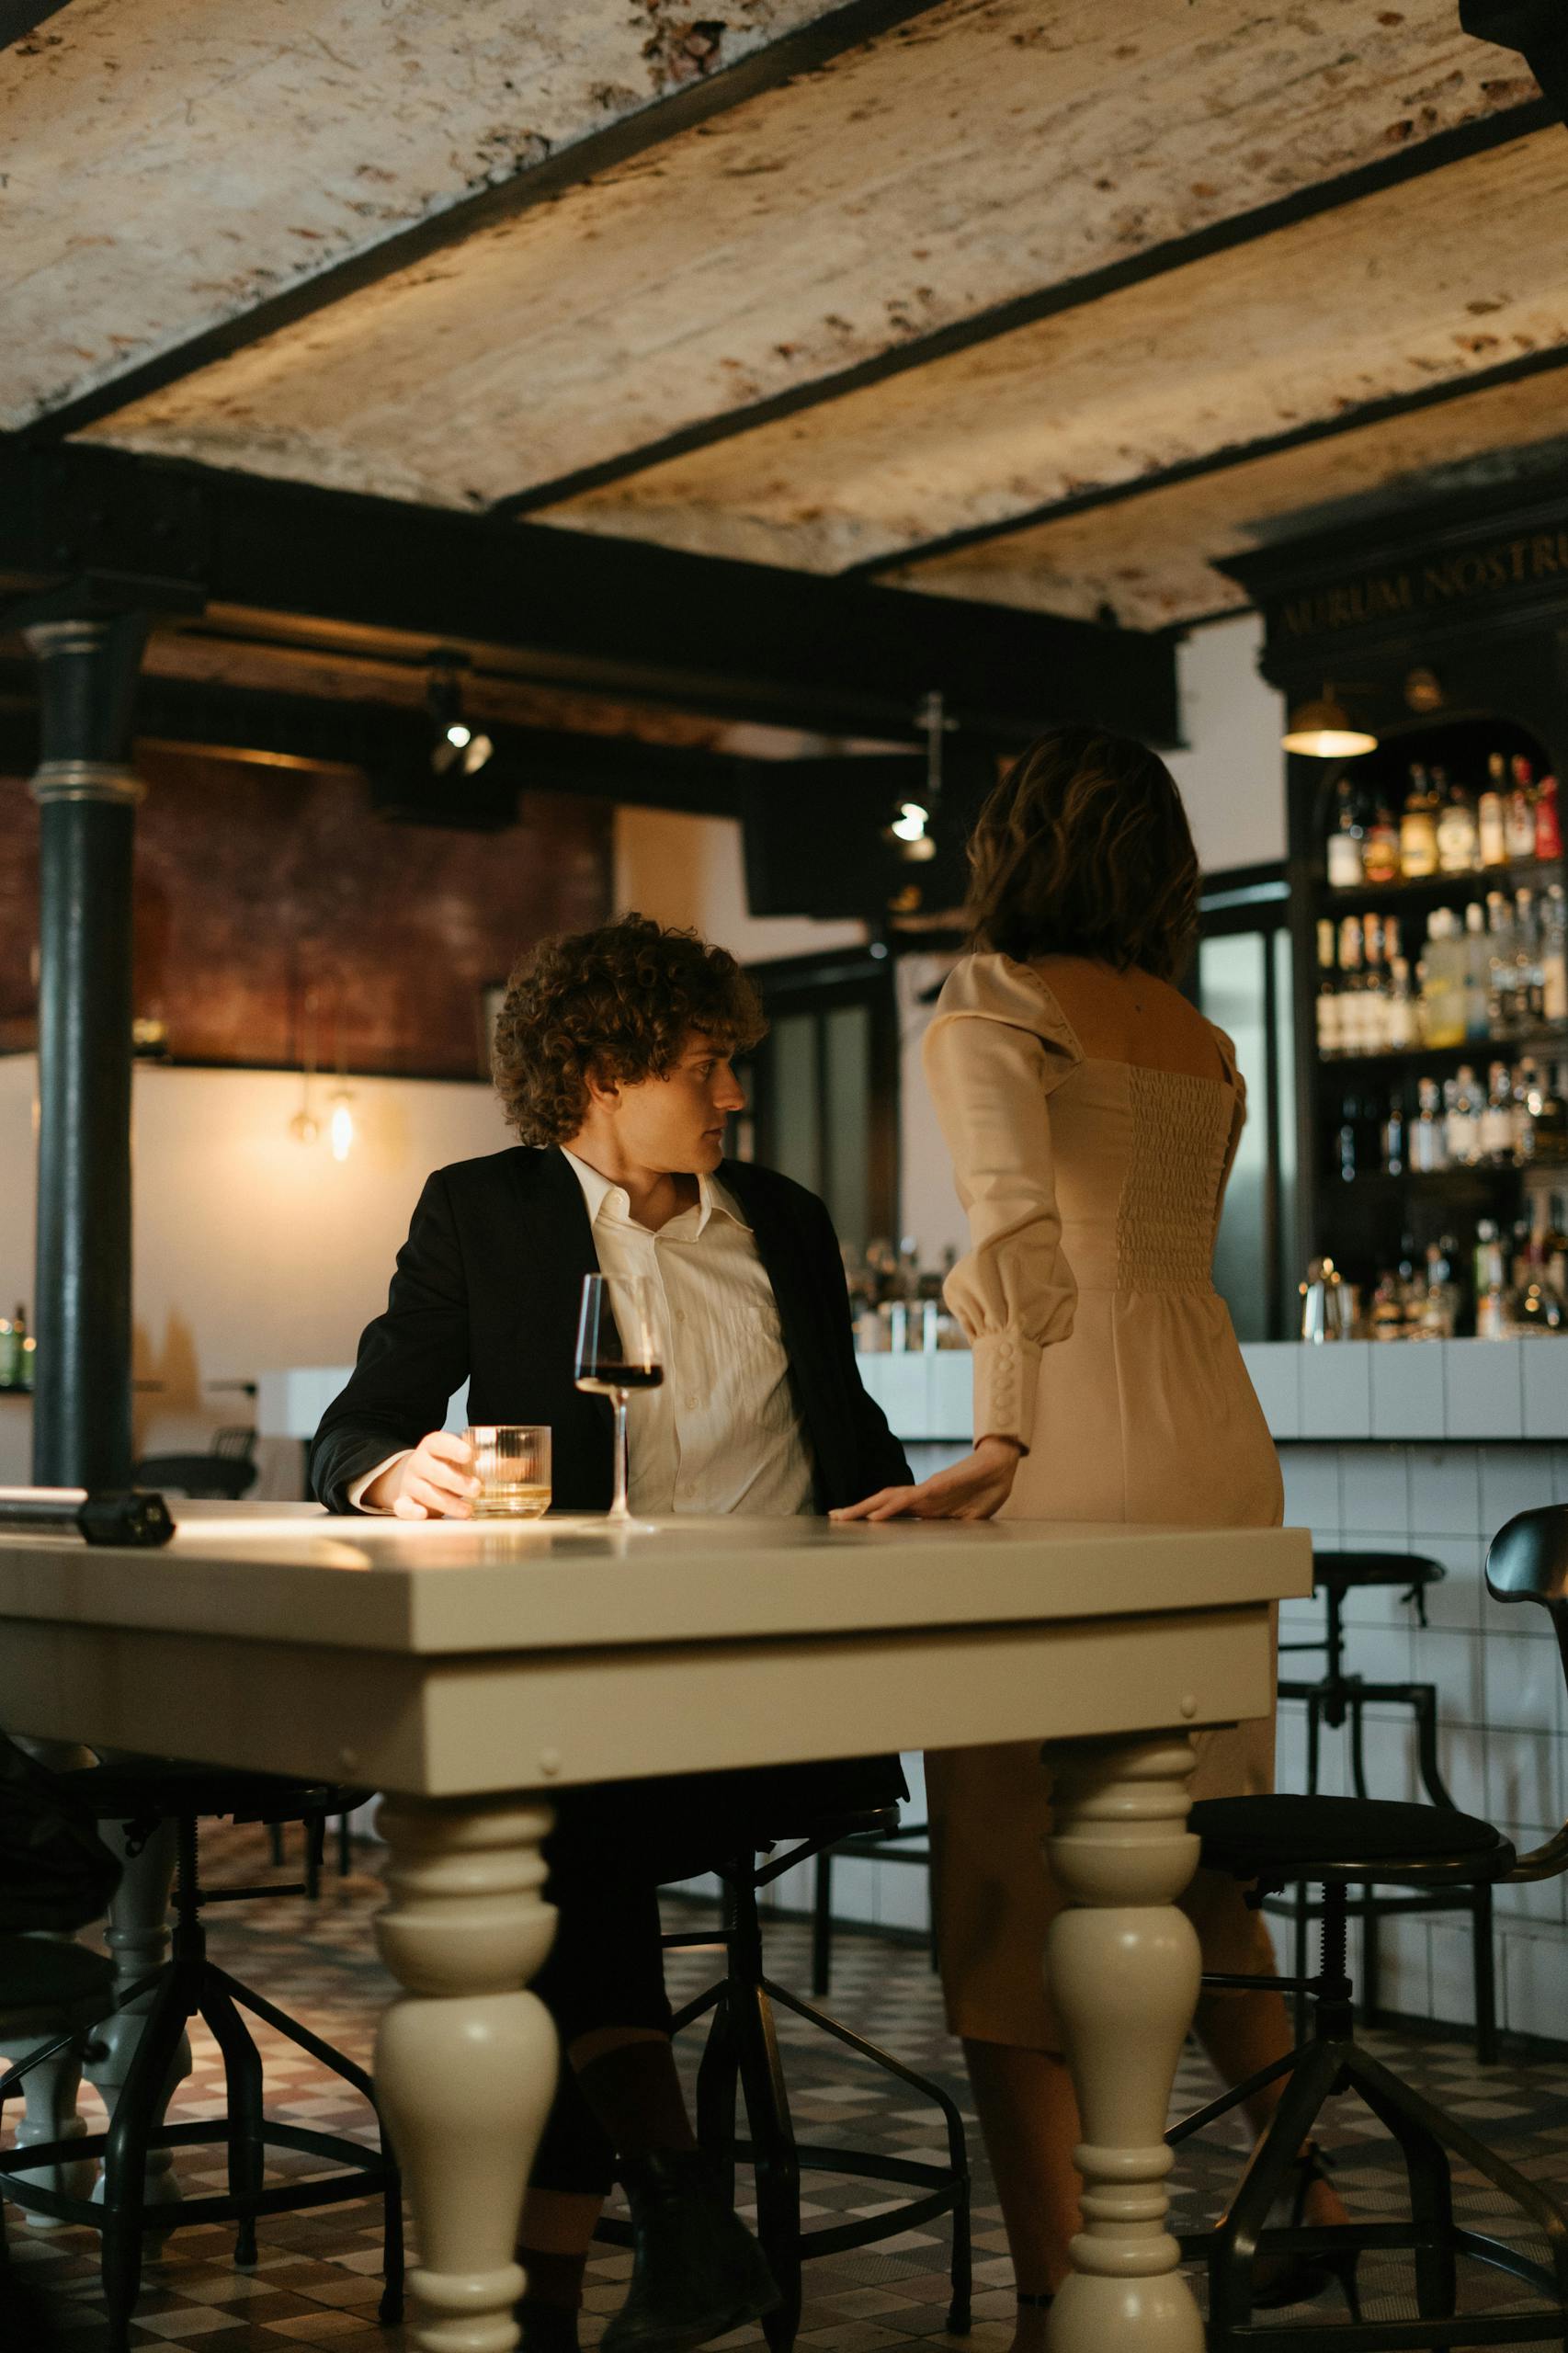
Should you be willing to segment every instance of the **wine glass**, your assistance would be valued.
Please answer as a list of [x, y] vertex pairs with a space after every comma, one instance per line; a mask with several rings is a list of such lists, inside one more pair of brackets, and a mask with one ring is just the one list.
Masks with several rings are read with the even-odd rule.
[[574, 1371], [575, 1386], [581, 1391], [611, 1398], [615, 1411], [614, 1495], [608, 1518], [613, 1522], [629, 1525], [627, 1405], [631, 1391], [655, 1389], [663, 1381], [653, 1310], [653, 1286], [649, 1279], [639, 1277], [618, 1280], [612, 1301], [610, 1279], [597, 1272], [584, 1277]]

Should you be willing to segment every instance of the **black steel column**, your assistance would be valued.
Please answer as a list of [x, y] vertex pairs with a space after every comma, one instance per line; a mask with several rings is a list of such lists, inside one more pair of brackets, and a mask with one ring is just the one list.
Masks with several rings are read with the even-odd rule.
[[128, 764], [131, 709], [148, 617], [131, 613], [36, 622], [23, 632], [40, 667], [41, 758], [30, 790], [40, 806], [40, 1125], [33, 1475], [39, 1483], [128, 1486], [131, 1464], [131, 1142], [132, 870], [134, 808], [142, 790]]

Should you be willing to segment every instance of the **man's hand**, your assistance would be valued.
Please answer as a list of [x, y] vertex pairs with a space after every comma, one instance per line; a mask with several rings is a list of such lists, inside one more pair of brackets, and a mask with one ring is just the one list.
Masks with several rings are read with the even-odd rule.
[[472, 1517], [472, 1499], [481, 1483], [472, 1472], [473, 1450], [464, 1439], [443, 1430], [427, 1434], [409, 1455], [382, 1473], [362, 1495], [362, 1504], [406, 1519]]
[[904, 1516], [935, 1518], [982, 1519], [991, 1518], [1010, 1496], [1022, 1450], [1013, 1439], [988, 1436], [978, 1440], [971, 1455], [917, 1485], [886, 1488], [851, 1506], [835, 1509], [830, 1516], [835, 1522], [860, 1520], [882, 1521]]

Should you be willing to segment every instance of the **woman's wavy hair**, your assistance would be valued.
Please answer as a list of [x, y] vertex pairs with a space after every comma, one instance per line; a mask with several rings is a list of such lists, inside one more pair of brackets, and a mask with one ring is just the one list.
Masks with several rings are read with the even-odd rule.
[[1165, 762], [1143, 745], [1125, 736], [1079, 725], [1038, 739], [1015, 761], [984, 801], [967, 847], [971, 873], [968, 912], [973, 945], [1022, 960], [1047, 953], [1079, 955], [1106, 962], [1120, 972], [1135, 966], [1172, 982], [1183, 973], [1197, 936], [1199, 868], [1179, 791]]
[[733, 955], [687, 930], [665, 928], [641, 915], [630, 914], [593, 931], [549, 937], [521, 957], [510, 977], [496, 1024], [491, 1069], [508, 1122], [526, 1144], [561, 1143], [578, 1132], [588, 1111], [587, 1073], [622, 1083], [667, 1076], [694, 1029], [726, 1051], [745, 1051], [758, 1042], [767, 1027], [756, 989]]

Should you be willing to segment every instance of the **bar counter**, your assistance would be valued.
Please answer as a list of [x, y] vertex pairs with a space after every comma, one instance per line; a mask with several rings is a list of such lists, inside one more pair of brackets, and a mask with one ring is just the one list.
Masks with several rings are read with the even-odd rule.
[[1196, 1859], [1185, 1825], [1193, 1729], [1267, 1712], [1273, 1699], [1272, 1605], [1309, 1590], [1308, 1540], [1301, 1532], [940, 1524], [885, 1529], [801, 1521], [686, 1520], [627, 1536], [589, 1519], [498, 1527], [330, 1520], [312, 1506], [185, 1506], [165, 1551], [95, 1550], [72, 1538], [0, 1537], [0, 1720], [13, 1732], [381, 1787], [390, 1899], [376, 1926], [382, 1957], [403, 1989], [381, 2022], [376, 2077], [415, 2215], [411, 2346], [433, 2353], [460, 2342], [504, 2353], [521, 2282], [511, 2247], [522, 2185], [554, 2076], [554, 2033], [527, 1986], [551, 1942], [540, 1853], [553, 1786], [631, 1775], [1015, 1738], [1045, 1739], [1058, 1779], [1054, 1866], [1079, 1902], [1052, 1930], [1052, 1984], [1075, 2049], [1096, 2200], [1051, 2325], [1055, 2353], [1197, 2353], [1202, 2327], [1163, 2225], [1165, 2102], [1197, 1988], [1196, 1940], [1172, 1905]]

